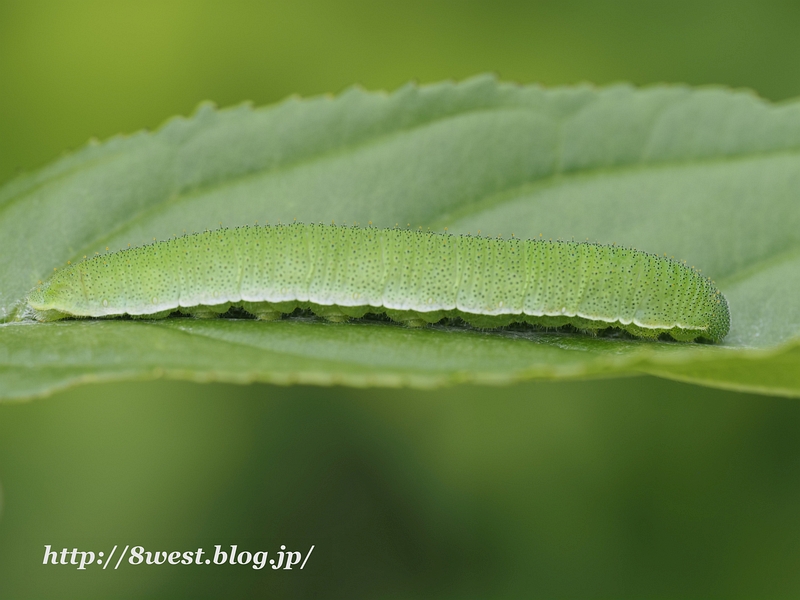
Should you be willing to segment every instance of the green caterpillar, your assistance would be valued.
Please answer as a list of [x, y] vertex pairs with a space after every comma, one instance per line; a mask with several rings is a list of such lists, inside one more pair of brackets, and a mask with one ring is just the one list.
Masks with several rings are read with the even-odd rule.
[[260, 319], [270, 320], [303, 307], [333, 322], [381, 312], [412, 327], [456, 316], [479, 328], [496, 328], [520, 321], [546, 327], [572, 326], [592, 333], [613, 326], [645, 339], [667, 334], [678, 341], [721, 340], [730, 329], [728, 303], [711, 281], [678, 261], [626, 248], [587, 243], [491, 238], [396, 229], [299, 224], [243, 227], [208, 231], [94, 257], [60, 270], [29, 294], [27, 312], [40, 322], [72, 317], [106, 317], [123, 316], [162, 318], [176, 311], [199, 317], [215, 317], [236, 306]]

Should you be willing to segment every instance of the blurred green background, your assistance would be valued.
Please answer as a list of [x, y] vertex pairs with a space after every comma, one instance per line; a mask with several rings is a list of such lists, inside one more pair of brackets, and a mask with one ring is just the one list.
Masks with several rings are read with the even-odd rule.
[[[192, 598], [247, 597], [334, 598], [553, 598], [798, 597], [800, 585], [800, 402], [725, 392], [647, 378], [608, 381], [528, 384], [504, 388], [459, 387], [434, 392], [297, 387], [204, 385], [164, 382], [87, 385], [33, 402], [0, 405], [0, 598]], [[669, 81], [749, 87], [772, 101], [800, 95], [800, 4], [792, 1], [411, 1], [156, 2], [0, 1], [0, 183], [95, 138], [157, 126], [173, 114], [190, 114], [199, 101], [270, 103], [292, 94], [335, 93], [356, 82], [370, 89], [392, 89], [411, 79], [428, 82], [494, 70], [505, 79], [549, 84]], [[304, 571], [255, 571], [246, 567], [157, 566], [86, 571], [41, 565], [44, 545], [106, 551], [115, 544], [139, 544], [153, 550], [186, 550], [238, 543], [240, 549], [316, 548]]]

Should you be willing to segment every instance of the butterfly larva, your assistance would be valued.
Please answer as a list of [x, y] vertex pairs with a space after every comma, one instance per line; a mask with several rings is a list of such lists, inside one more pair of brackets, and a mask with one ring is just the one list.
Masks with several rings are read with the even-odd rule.
[[457, 316], [479, 328], [494, 328], [521, 321], [552, 328], [568, 324], [592, 332], [614, 326], [640, 337], [653, 338], [665, 333], [682, 342], [702, 338], [717, 342], [728, 333], [730, 322], [727, 302], [711, 281], [678, 261], [627, 248], [588, 243], [492, 238], [443, 234], [410, 230], [294, 224], [213, 230], [98, 256], [64, 267], [30, 294], [27, 306], [37, 320], [48, 321], [70, 317], [109, 317], [127, 315], [160, 319], [177, 310], [198, 317], [215, 317], [235, 305], [261, 319], [275, 319], [302, 306], [333, 322], [372, 313], [386, 313], [391, 319], [415, 326]]

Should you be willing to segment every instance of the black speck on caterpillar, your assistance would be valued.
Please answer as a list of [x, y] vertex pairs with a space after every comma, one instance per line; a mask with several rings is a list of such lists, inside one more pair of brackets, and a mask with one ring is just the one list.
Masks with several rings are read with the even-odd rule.
[[198, 317], [216, 317], [236, 305], [260, 319], [271, 320], [302, 306], [333, 322], [379, 312], [413, 327], [456, 316], [479, 328], [494, 328], [522, 322], [548, 327], [570, 325], [591, 333], [613, 326], [645, 339], [667, 334], [678, 341], [720, 341], [730, 330], [729, 304], [712, 282], [697, 270], [676, 260], [627, 248], [592, 243], [493, 238], [405, 229], [294, 223], [212, 230], [97, 256], [63, 268], [29, 294], [27, 312], [40, 322], [72, 317], [110, 317], [126, 315], [161, 319], [178, 310]]

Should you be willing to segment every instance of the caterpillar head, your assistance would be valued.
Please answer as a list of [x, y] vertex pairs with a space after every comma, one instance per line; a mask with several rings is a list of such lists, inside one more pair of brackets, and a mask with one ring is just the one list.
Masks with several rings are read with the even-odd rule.
[[61, 310], [64, 297], [76, 297], [80, 295], [73, 282], [73, 268], [68, 268], [57, 272], [54, 276], [47, 281], [39, 285], [31, 291], [27, 299], [28, 314], [24, 315], [43, 322], [58, 320], [73, 316]]

